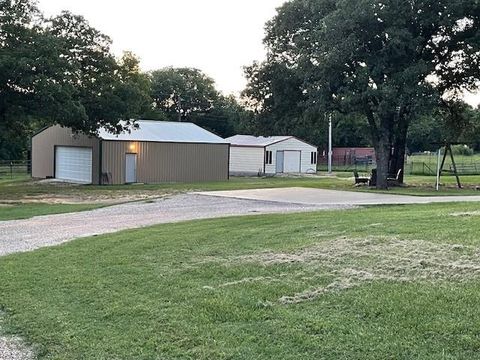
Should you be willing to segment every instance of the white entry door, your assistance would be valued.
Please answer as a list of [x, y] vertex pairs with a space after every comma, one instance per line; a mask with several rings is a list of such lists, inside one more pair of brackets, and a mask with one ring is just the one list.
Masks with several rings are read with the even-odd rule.
[[297, 173], [301, 172], [300, 169], [300, 163], [301, 151], [284, 151], [284, 173]]
[[276, 151], [276, 173], [283, 173], [284, 171], [284, 152], [282, 151]]
[[84, 147], [57, 146], [55, 149], [55, 178], [57, 179], [82, 183], [92, 183], [92, 148]]
[[125, 182], [128, 183], [136, 183], [137, 181], [136, 172], [137, 164], [136, 166], [137, 160], [137, 154], [126, 154], [126, 158], [125, 177]]

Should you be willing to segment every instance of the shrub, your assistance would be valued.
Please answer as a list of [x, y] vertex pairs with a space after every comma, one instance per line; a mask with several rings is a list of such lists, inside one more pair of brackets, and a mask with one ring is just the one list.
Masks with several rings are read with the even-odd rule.
[[452, 151], [454, 155], [458, 155], [471, 156], [474, 154], [474, 150], [469, 147], [466, 145], [453, 145], [452, 147]]

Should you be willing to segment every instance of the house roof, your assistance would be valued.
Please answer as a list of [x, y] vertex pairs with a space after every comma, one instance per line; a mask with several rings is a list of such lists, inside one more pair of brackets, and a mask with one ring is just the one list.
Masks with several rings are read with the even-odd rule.
[[220, 137], [192, 123], [182, 122], [175, 122], [148, 120], [138, 120], [134, 123], [139, 127], [130, 127], [129, 131], [118, 134], [113, 134], [101, 128], [98, 135], [103, 140], [134, 141], [164, 142], [193, 143], [218, 143], [227, 144], [228, 142]]
[[258, 137], [250, 135], [237, 135], [224, 139], [232, 145], [241, 146], [253, 146], [262, 147], [270, 145], [292, 138], [292, 136], [278, 136], [264, 137], [260, 136]]

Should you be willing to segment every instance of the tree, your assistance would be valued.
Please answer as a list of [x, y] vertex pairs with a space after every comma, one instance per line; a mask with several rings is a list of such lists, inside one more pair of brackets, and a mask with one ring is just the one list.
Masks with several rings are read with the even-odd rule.
[[211, 110], [219, 95], [214, 86], [214, 81], [197, 69], [189, 68], [177, 68], [169, 67], [151, 72], [151, 95], [154, 101], [155, 109], [166, 114], [169, 119], [177, 121], [184, 121], [191, 115], [205, 113]]
[[405, 1], [389, 0], [384, 1], [364, 0], [353, 1], [341, 0], [293, 0], [283, 5], [274, 19], [268, 23], [265, 41], [269, 54], [264, 67], [282, 66], [288, 70], [287, 79], [292, 71], [303, 80], [301, 87], [293, 92], [295, 96], [301, 91], [309, 108], [322, 112], [336, 111], [348, 114], [357, 114], [366, 118], [368, 122], [371, 141], [375, 148], [377, 160], [377, 187], [386, 189], [388, 174], [402, 168], [408, 129], [411, 122], [431, 109], [433, 103], [438, 105], [446, 98], [457, 98], [462, 89], [477, 90], [480, 77], [480, 38], [478, 29], [480, 24], [480, 3], [476, 0], [409, 0]]
[[[144, 89], [145, 83], [139, 80], [138, 69], [127, 71], [132, 61], [117, 61], [110, 51], [110, 39], [90, 26], [84, 18], [65, 12], [50, 19], [45, 19], [35, 6], [35, 2], [30, 0], [5, 0], [0, 3], [0, 148], [4, 149], [3, 156], [17, 156], [25, 149], [26, 141], [33, 130], [41, 126], [59, 124], [89, 134], [95, 134], [99, 127], [103, 126], [113, 131], [122, 131], [124, 126], [118, 122], [125, 119], [128, 124], [150, 105], [149, 93]], [[14, 149], [8, 134], [15, 132], [18, 138], [23, 140], [19, 149], [5, 152], [6, 148]]]
[[312, 110], [306, 106], [306, 98], [302, 90], [303, 79], [299, 76], [298, 72], [282, 63], [274, 62], [256, 63], [244, 69], [248, 81], [246, 89], [241, 93], [246, 102], [246, 106], [254, 111], [255, 117], [251, 132], [256, 135], [292, 135], [297, 136], [317, 145], [325, 145], [320, 139], [326, 130], [326, 124], [323, 120], [325, 115]]
[[421, 117], [412, 122], [409, 128], [407, 140], [407, 147], [411, 152], [428, 151], [436, 151], [441, 144], [448, 142], [462, 142], [470, 145], [476, 148], [479, 141], [480, 118], [478, 109], [474, 109], [470, 106], [462, 101], [444, 101], [441, 105], [433, 109], [431, 113]]
[[159, 120], [182, 121], [190, 121], [211, 131], [223, 137], [227, 137], [247, 128], [251, 117], [250, 113], [241, 106], [233, 96], [227, 97], [220, 94], [215, 88], [213, 80], [198, 69], [186, 68], [175, 68], [169, 67], [154, 71], [150, 74], [151, 84], [151, 94], [154, 104], [154, 111], [148, 115]]

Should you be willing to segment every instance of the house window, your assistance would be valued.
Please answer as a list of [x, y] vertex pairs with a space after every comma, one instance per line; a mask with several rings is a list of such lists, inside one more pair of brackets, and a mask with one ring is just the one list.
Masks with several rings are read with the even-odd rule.
[[266, 151], [265, 154], [265, 164], [268, 164], [266, 165], [272, 164], [272, 151]]
[[311, 164], [317, 164], [317, 152], [311, 152]]

